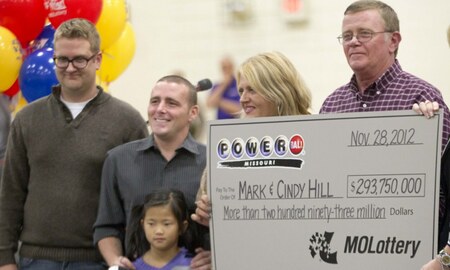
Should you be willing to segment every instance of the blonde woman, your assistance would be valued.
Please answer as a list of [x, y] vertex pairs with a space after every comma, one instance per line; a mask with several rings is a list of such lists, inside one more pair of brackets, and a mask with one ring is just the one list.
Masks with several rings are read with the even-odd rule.
[[[263, 117], [295, 115], [305, 115], [310, 114], [311, 100], [311, 93], [294, 66], [288, 58], [279, 52], [266, 52], [250, 57], [239, 66], [237, 76], [238, 91], [240, 96], [240, 103], [242, 107], [241, 118]], [[209, 198], [207, 194], [207, 174], [205, 170], [202, 176], [200, 187], [197, 196], [197, 206], [196, 213], [192, 215], [192, 219], [203, 225], [208, 226], [210, 209]]]

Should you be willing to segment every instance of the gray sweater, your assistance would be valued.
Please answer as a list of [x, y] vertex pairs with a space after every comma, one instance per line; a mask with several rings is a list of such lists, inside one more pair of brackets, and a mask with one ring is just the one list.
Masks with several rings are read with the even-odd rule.
[[55, 87], [52, 94], [29, 104], [19, 112], [12, 123], [7, 148], [4, 172], [0, 187], [0, 266], [13, 263], [18, 240], [22, 241], [20, 255], [28, 258], [64, 261], [97, 261], [102, 259], [100, 254], [93, 245], [93, 225], [96, 218], [99, 198], [101, 173], [102, 167], [107, 151], [120, 144], [147, 137], [148, 130], [145, 122], [138, 112], [129, 105], [100, 90], [99, 94], [87, 104], [81, 113], [74, 120], [68, 108], [60, 101], [60, 87]]
[[[2, 94], [0, 94], [0, 169], [2, 166], [1, 161], [4, 157], [6, 149], [7, 138], [9, 131], [10, 124], [11, 118], [11, 114], [9, 108], [8, 97]], [[1, 175], [1, 168], [0, 170], [0, 177]]]
[[8, 97], [7, 96], [0, 93], [0, 179], [3, 172], [3, 166], [5, 153], [6, 151], [7, 139], [9, 132], [10, 125], [11, 119], [11, 113], [10, 113]]

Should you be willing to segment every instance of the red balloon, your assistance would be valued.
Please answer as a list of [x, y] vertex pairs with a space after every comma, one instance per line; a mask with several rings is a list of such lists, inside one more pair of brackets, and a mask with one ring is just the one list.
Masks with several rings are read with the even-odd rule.
[[95, 24], [98, 20], [101, 13], [102, 5], [103, 4], [102, 0], [53, 0], [51, 1], [47, 0], [49, 9], [48, 16], [49, 20], [55, 29], [63, 22], [70, 19], [77, 18], [83, 18], [89, 20]]
[[46, 18], [48, 13], [44, 5], [44, 0], [0, 0], [0, 25], [10, 30], [17, 38], [21, 42], [22, 47], [26, 47], [30, 41], [35, 39], [40, 33], [44, 27]]
[[8, 89], [3, 92], [2, 93], [7, 96], [12, 97], [18, 93], [20, 89], [19, 86], [19, 81], [17, 78], [16, 80], [12, 86]]

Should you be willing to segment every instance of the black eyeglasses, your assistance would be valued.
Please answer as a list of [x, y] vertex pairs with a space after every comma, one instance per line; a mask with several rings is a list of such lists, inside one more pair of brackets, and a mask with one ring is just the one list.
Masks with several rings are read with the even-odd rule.
[[88, 62], [98, 55], [98, 53], [95, 53], [95, 54], [88, 58], [82, 56], [78, 56], [72, 59], [63, 56], [59, 57], [54, 56], [53, 59], [57, 68], [66, 69], [69, 65], [71, 62], [73, 66], [74, 67], [78, 69], [83, 69], [87, 67]]
[[361, 43], [365, 43], [370, 41], [373, 37], [374, 35], [382, 33], [392, 33], [392, 31], [385, 31], [375, 32], [367, 30], [364, 30], [359, 32], [355, 35], [351, 32], [347, 33], [343, 33], [343, 34], [337, 37], [338, 40], [340, 44], [346, 44], [352, 41], [354, 36]]

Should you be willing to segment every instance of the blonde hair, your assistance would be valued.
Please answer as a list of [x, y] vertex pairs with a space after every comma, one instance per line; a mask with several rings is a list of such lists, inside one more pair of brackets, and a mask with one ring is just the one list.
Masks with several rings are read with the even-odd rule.
[[238, 86], [242, 77], [246, 78], [250, 86], [265, 99], [274, 103], [278, 110], [278, 116], [295, 115], [303, 115], [310, 114], [311, 100], [312, 100], [310, 91], [293, 65], [287, 57], [278, 52], [266, 52], [251, 57], [241, 64], [237, 73], [237, 80]]
[[200, 184], [196, 197], [196, 201], [200, 200], [201, 196], [207, 194], [207, 169], [205, 168], [203, 172], [201, 177]]
[[450, 25], [447, 30], [447, 36], [449, 47], [450, 45]]
[[72, 39], [79, 38], [87, 40], [89, 43], [91, 52], [96, 53], [100, 51], [100, 39], [99, 34], [94, 24], [88, 20], [80, 18], [74, 18], [76, 19], [71, 19], [63, 22], [56, 30], [54, 36], [54, 42], [58, 41], [59, 39], [64, 38]]

